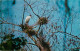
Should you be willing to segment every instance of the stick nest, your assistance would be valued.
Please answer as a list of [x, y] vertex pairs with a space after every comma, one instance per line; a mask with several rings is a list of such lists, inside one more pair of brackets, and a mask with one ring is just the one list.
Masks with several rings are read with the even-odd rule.
[[23, 29], [21, 30], [29, 35], [27, 36], [32, 36], [37, 34], [37, 32], [33, 30], [33, 27], [28, 25], [29, 24], [24, 24], [26, 25], [21, 25], [19, 26]]
[[47, 24], [48, 23], [48, 19], [45, 17], [41, 17], [38, 22], [38, 24], [43, 25], [43, 24]]

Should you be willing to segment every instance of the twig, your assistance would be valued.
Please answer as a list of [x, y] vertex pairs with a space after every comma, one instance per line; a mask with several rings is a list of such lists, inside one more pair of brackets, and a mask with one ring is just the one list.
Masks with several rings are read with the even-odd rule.
[[[56, 32], [52, 32], [55, 33], [63, 33], [63, 34], [66, 33], [65, 34], [69, 35], [70, 35], [75, 38], [80, 40], [80, 38], [71, 34], [66, 32], [67, 33], [63, 32], [64, 31], [58, 31]], [[52, 33], [51, 37], [53, 35]]]
[[0, 24], [9, 24], [17, 26], [21, 26], [16, 24], [15, 24], [7, 22], [8, 21], [1, 21], [0, 19], [1, 23]]
[[31, 9], [34, 14], [39, 18], [40, 18], [40, 16], [36, 14], [33, 10], [32, 6], [29, 4], [28, 3], [28, 2], [24, 0], [28, 5]]

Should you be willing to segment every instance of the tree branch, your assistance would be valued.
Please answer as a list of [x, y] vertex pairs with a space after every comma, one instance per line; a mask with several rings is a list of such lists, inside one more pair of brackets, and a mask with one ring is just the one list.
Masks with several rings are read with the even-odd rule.
[[29, 4], [28, 3], [28, 2], [24, 0], [28, 5], [31, 9], [34, 14], [39, 18], [40, 18], [40, 16], [36, 14], [33, 10], [32, 6]]

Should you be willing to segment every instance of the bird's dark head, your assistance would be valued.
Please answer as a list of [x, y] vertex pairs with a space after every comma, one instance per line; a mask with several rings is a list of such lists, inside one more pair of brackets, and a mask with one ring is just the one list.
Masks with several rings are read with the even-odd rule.
[[30, 16], [32, 16], [31, 14]]

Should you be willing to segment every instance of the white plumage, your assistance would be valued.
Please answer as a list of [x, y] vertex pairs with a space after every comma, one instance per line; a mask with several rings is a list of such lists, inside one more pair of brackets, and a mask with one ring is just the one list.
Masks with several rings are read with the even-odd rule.
[[25, 23], [28, 23], [31, 17], [31, 15], [29, 16], [27, 16], [25, 20]]

